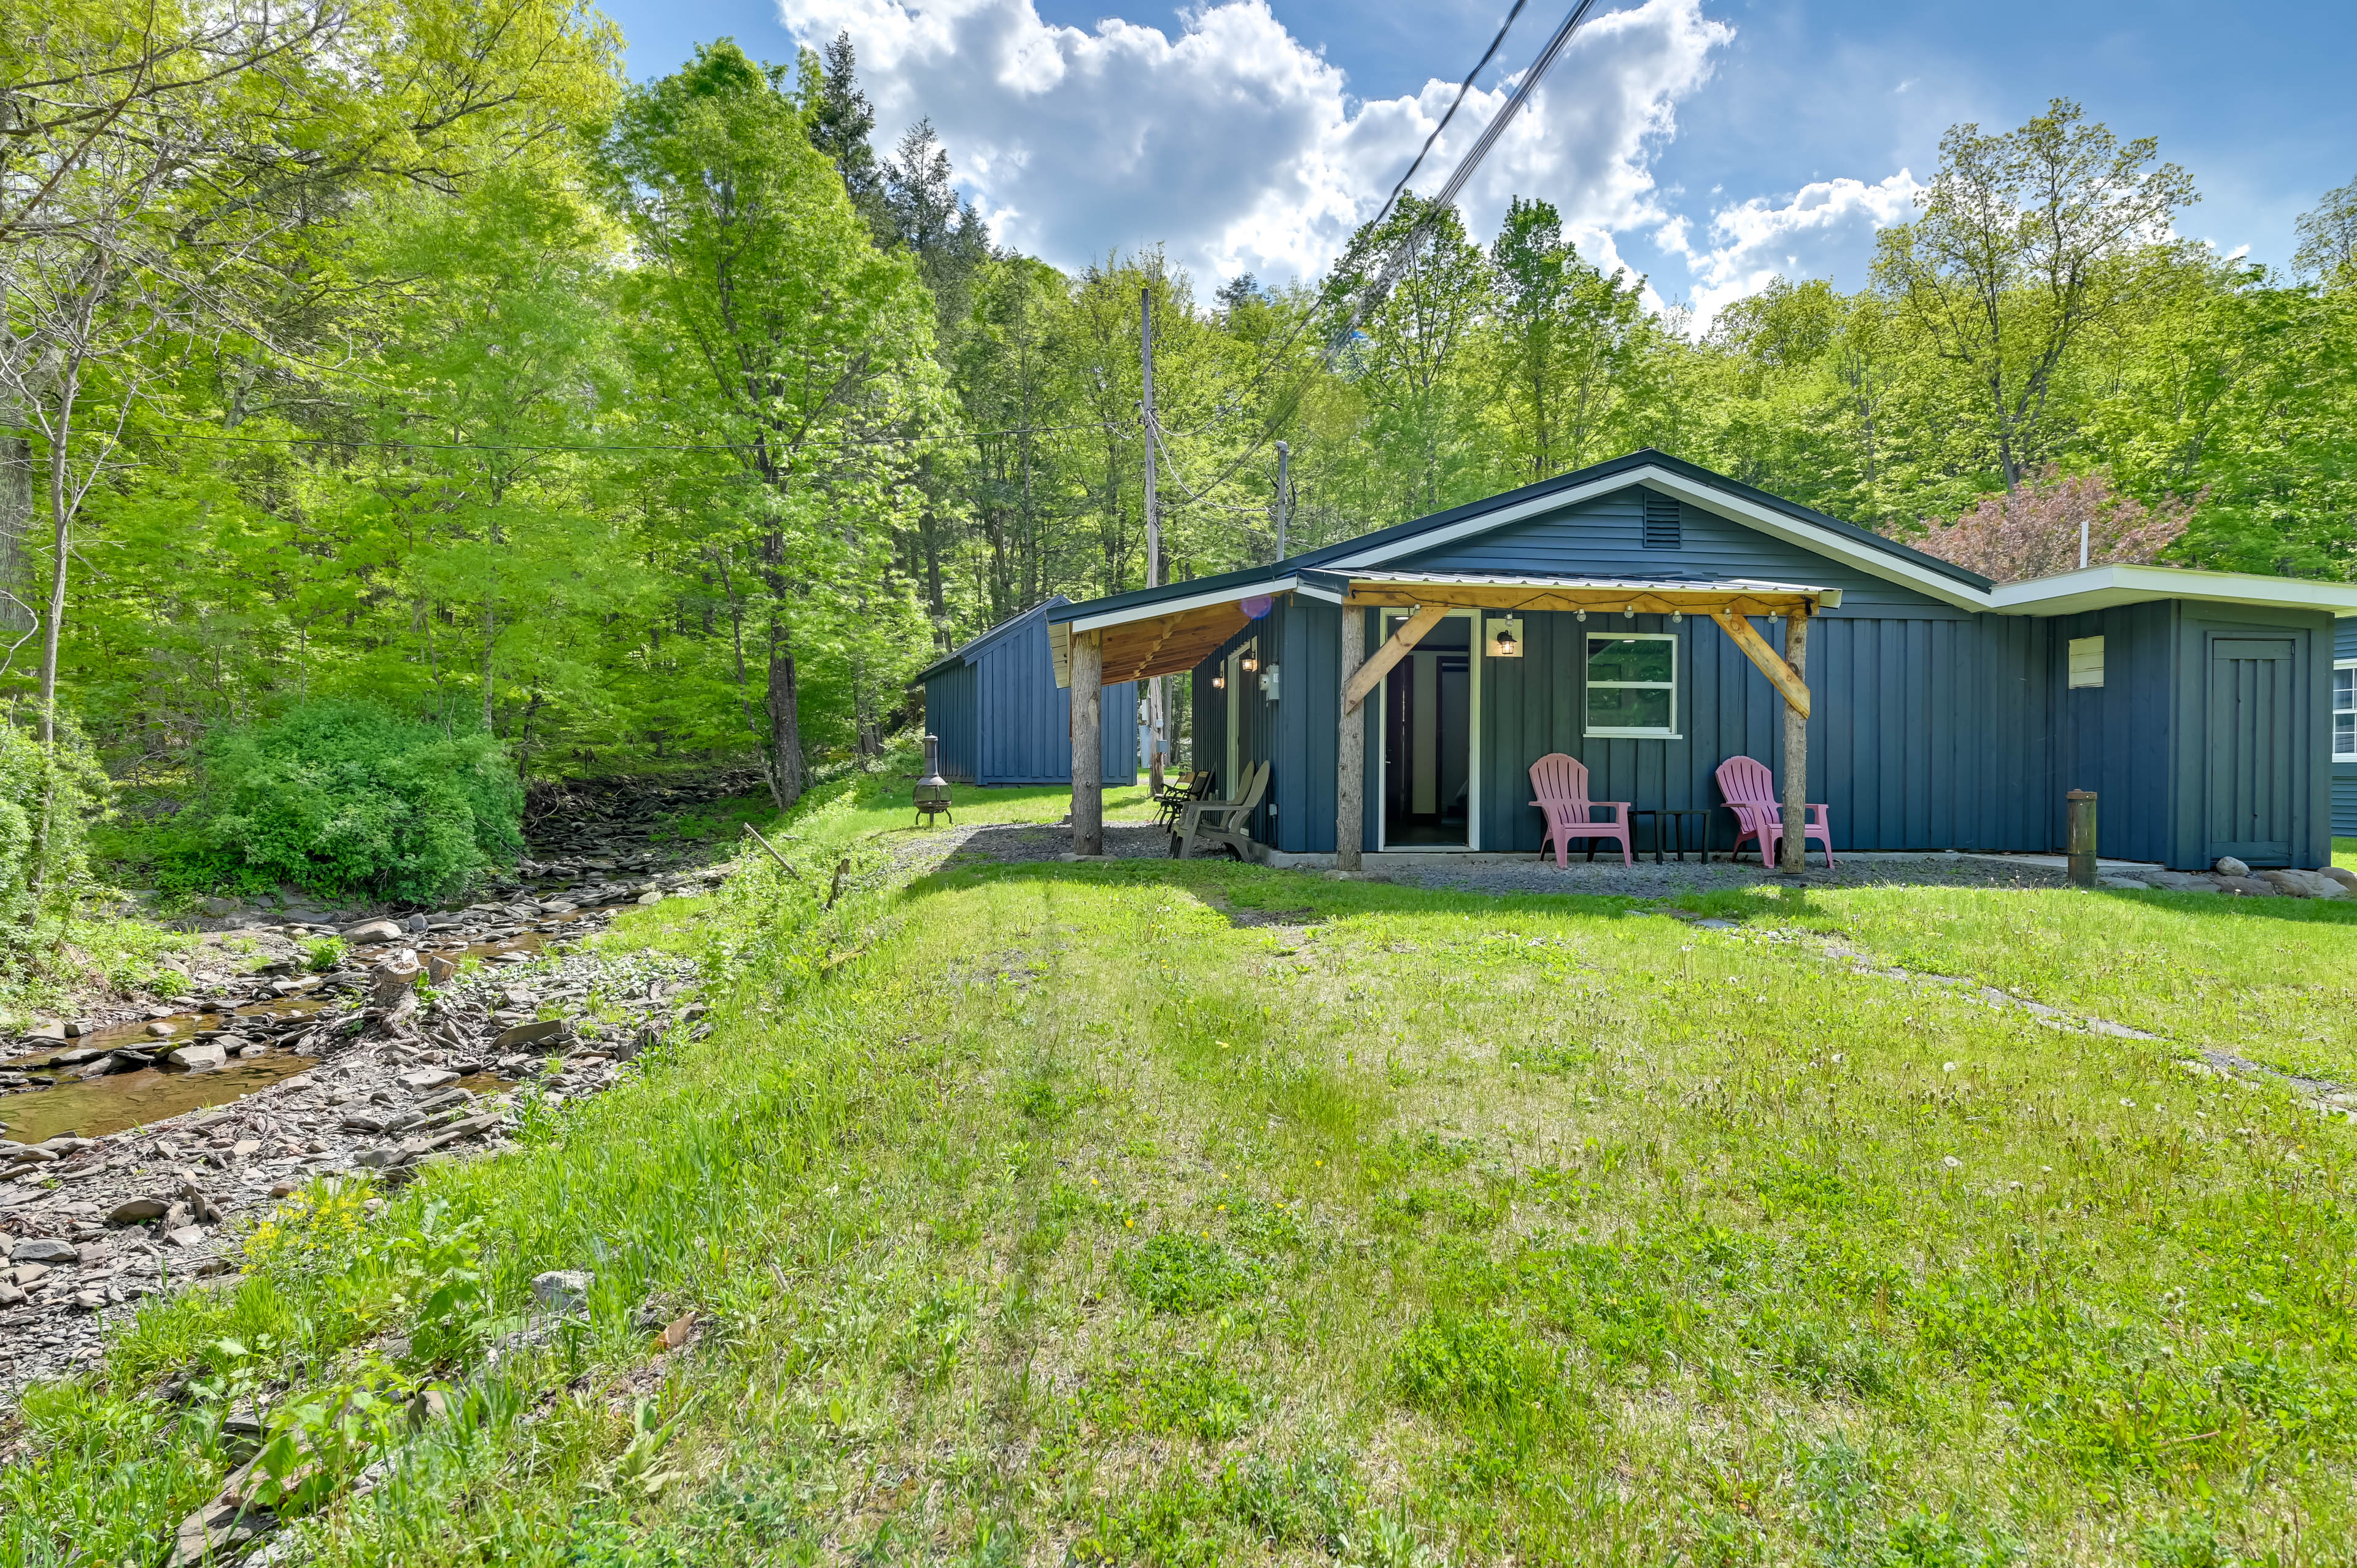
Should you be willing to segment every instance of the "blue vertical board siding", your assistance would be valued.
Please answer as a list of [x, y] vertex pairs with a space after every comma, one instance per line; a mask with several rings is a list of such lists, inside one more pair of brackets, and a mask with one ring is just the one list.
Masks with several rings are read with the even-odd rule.
[[940, 762], [943, 776], [952, 781], [973, 783], [975, 779], [974, 746], [974, 671], [971, 665], [960, 665], [943, 671], [926, 683], [926, 730], [940, 740]]
[[[2151, 760], [2172, 775], [2167, 854], [2152, 856], [2181, 869], [2200, 869], [2214, 863], [2212, 811], [2255, 766], [2280, 776], [2287, 818], [2286, 863], [2302, 868], [2330, 864], [2331, 779], [2330, 725], [2330, 676], [2336, 629], [2330, 618], [2319, 612], [2186, 602], [2179, 604], [2167, 694], [2172, 743], [2168, 753]], [[2290, 642], [2286, 709], [2270, 722], [2265, 758], [2237, 757], [2230, 736], [2218, 733], [2212, 723], [2213, 665], [2217, 644], [2252, 639]]]
[[[1046, 622], [1047, 609], [1070, 602], [1060, 597], [990, 629], [931, 671], [926, 685], [928, 730], [942, 738], [944, 776], [955, 780], [985, 785], [1070, 783], [1071, 776], [1071, 692], [1056, 687]], [[1135, 682], [1124, 682], [1102, 688], [1102, 783], [1133, 784], [1137, 773]]]
[[[2337, 836], [2357, 836], [2357, 759], [2335, 759], [2329, 763], [2330, 833]], [[2335, 622], [2332, 645], [2334, 660], [2357, 660], [2357, 618], [2343, 618]], [[2327, 744], [2329, 748], [2333, 736], [2328, 717]]]
[[[1811, 622], [1807, 798], [1828, 804], [1835, 850], [2046, 852], [2061, 845], [2068, 789], [2099, 793], [2102, 854], [2187, 868], [2208, 865], [2221, 800], [2267, 822], [2291, 865], [2328, 864], [2331, 832], [2357, 832], [2357, 763], [2330, 760], [2332, 659], [2357, 659], [2357, 622], [2336, 628], [2325, 614], [2164, 600], [2061, 616], [2004, 616], [1962, 609], [1698, 509], [1681, 505], [1676, 549], [1645, 544], [1645, 489], [1633, 488], [1400, 558], [1400, 570], [1763, 578], [1843, 589], [1843, 603]], [[1523, 658], [1479, 660], [1479, 850], [1535, 852], [1543, 832], [1526, 771], [1542, 754], [1563, 751], [1587, 765], [1592, 799], [1712, 811], [1710, 843], [1723, 852], [1734, 835], [1713, 774], [1726, 757], [1749, 754], [1781, 775], [1781, 698], [1712, 620], [1525, 611]], [[1238, 643], [1257, 639], [1263, 663], [1281, 670], [1281, 703], [1246, 677], [1239, 709], [1241, 758], [1274, 764], [1269, 800], [1252, 827], [1259, 841], [1295, 854], [1332, 851], [1340, 614], [1364, 614], [1370, 651], [1380, 644], [1379, 617], [1297, 596], [1285, 600], [1196, 669], [1198, 765], [1224, 767], [1226, 703], [1209, 682]], [[1585, 735], [1587, 634], [1617, 629], [1672, 634], [1679, 649], [1676, 735], [1660, 740]], [[1383, 706], [1371, 697], [1365, 728], [1365, 848], [1380, 847]], [[2069, 686], [2069, 642], [2091, 635], [2105, 639], [2104, 685]], [[2214, 687], [2220, 647], [2247, 666], [2225, 698]], [[1785, 631], [1780, 618], [1754, 623], [1781, 651]]]

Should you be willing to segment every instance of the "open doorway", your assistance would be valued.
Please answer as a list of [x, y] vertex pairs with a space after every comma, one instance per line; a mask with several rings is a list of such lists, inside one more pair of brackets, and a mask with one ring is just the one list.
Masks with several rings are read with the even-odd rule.
[[[1474, 749], [1478, 674], [1474, 654], [1479, 625], [1473, 613], [1456, 613], [1445, 618], [1384, 676], [1381, 843], [1387, 850], [1473, 848], [1478, 835]], [[1389, 638], [1405, 612], [1383, 616], [1382, 636]]]

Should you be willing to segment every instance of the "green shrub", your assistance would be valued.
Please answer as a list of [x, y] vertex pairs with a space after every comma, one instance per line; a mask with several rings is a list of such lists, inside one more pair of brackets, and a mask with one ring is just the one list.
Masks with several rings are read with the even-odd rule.
[[285, 883], [323, 895], [361, 894], [422, 902], [456, 891], [490, 864], [521, 850], [522, 790], [501, 743], [487, 733], [446, 736], [438, 727], [373, 706], [351, 702], [317, 702], [263, 724], [219, 732], [207, 743], [195, 799], [158, 836], [159, 881], [183, 890], [221, 886], [257, 893]]
[[38, 914], [59, 911], [88, 882], [87, 827], [100, 813], [108, 781], [78, 735], [61, 723], [55, 748], [45, 749], [33, 734], [0, 719], [0, 929], [7, 945], [17, 946]]

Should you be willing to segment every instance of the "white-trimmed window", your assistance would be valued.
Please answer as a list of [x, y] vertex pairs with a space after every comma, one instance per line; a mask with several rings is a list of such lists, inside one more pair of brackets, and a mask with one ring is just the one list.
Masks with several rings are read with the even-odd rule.
[[2333, 671], [2333, 759], [2357, 761], [2357, 660], [2337, 660]]
[[1677, 637], [1672, 634], [1590, 632], [1587, 643], [1586, 735], [1597, 736], [1677, 738]]

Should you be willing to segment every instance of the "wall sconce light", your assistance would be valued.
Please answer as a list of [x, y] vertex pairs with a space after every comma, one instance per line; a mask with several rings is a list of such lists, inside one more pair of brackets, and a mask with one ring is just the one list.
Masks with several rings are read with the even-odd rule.
[[1213, 672], [1211, 684], [1213, 690], [1224, 690], [1226, 686], [1226, 681], [1224, 672]]
[[1247, 650], [1243, 655], [1240, 660], [1240, 669], [1246, 673], [1253, 673], [1259, 670], [1259, 662], [1255, 651]]
[[1487, 622], [1486, 653], [1494, 658], [1520, 658], [1523, 652], [1522, 624], [1519, 618], [1496, 618]]

